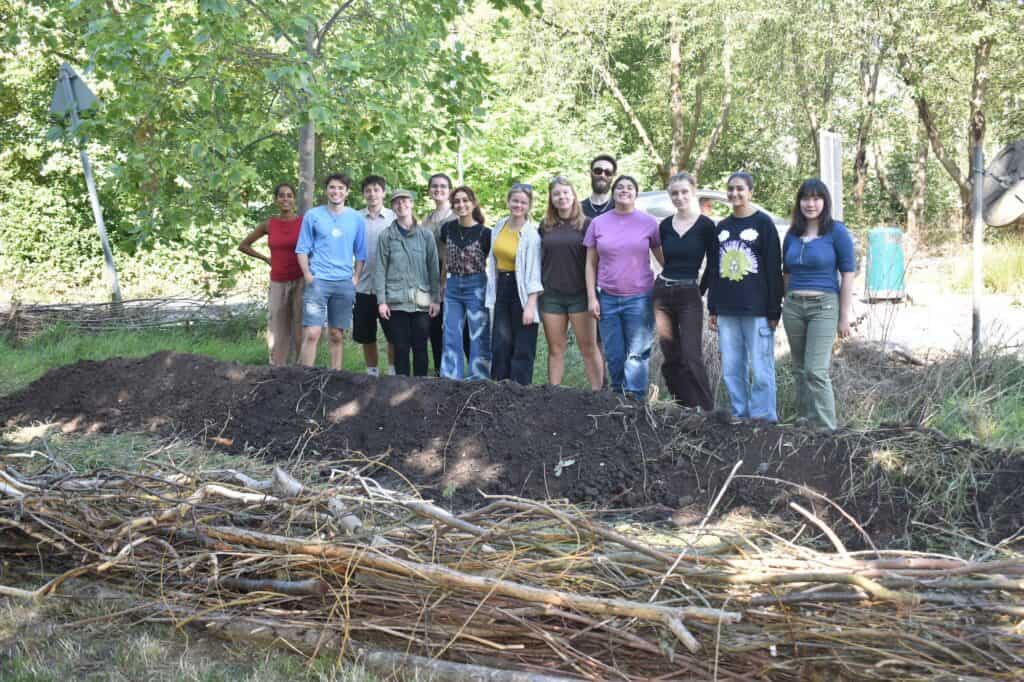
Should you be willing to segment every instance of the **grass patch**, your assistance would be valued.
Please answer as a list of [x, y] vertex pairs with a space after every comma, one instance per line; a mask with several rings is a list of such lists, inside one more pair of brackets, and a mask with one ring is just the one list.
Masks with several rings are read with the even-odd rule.
[[[64, 324], [59, 324], [18, 345], [5, 341], [0, 342], [0, 395], [9, 394], [29, 384], [51, 369], [84, 360], [103, 360], [118, 357], [143, 357], [159, 351], [171, 351], [201, 354], [221, 360], [256, 365], [266, 364], [268, 360], [265, 315], [238, 315], [226, 321], [168, 328], [86, 333]], [[566, 358], [564, 385], [577, 388], [589, 387], [578, 348], [571, 338]], [[365, 372], [362, 347], [346, 337], [343, 363], [344, 369], [353, 372]], [[547, 375], [547, 345], [541, 333], [538, 343], [535, 361], [534, 383], [545, 383]], [[329, 359], [325, 333], [321, 339], [317, 357], [317, 366], [327, 366]], [[384, 366], [386, 356], [386, 341], [379, 334], [379, 355]]]
[[[1017, 296], [1024, 296], [1024, 244], [1024, 240], [1010, 239], [987, 245], [984, 251], [983, 280], [984, 286], [987, 292]], [[970, 292], [972, 285], [972, 261], [968, 254], [953, 261], [953, 287], [955, 291]]]
[[[187, 636], [168, 625], [131, 623], [129, 618], [115, 617], [103, 624], [96, 624], [97, 617], [113, 613], [117, 608], [104, 599], [52, 599], [33, 606], [8, 600], [0, 605], [0, 632], [4, 633], [0, 654], [0, 679], [9, 682], [64, 682], [68, 680], [129, 680], [217, 682], [286, 682], [294, 680], [352, 682], [373, 682], [377, 679], [358, 666], [339, 665], [329, 656], [311, 660], [274, 650], [258, 651], [206, 637]], [[91, 624], [80, 626], [76, 622], [92, 620]]]
[[[891, 359], [878, 344], [846, 342], [833, 360], [832, 377], [840, 423], [856, 428], [868, 428], [888, 423], [910, 424], [935, 429], [952, 438], [972, 438], [981, 443], [993, 447], [1024, 448], [1024, 359], [1012, 344], [1007, 348], [995, 348], [984, 353], [977, 363], [972, 363], [967, 352], [958, 352], [924, 366], [911, 366]], [[780, 417], [785, 420], [795, 418], [794, 390], [789, 358], [785, 356], [777, 363]]]

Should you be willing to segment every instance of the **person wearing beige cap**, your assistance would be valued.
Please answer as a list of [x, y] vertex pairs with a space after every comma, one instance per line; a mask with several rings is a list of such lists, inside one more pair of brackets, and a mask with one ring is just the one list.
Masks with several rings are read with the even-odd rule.
[[374, 270], [374, 289], [377, 293], [379, 317], [389, 321], [395, 352], [395, 370], [398, 375], [410, 376], [410, 351], [412, 355], [412, 375], [425, 377], [428, 372], [428, 354], [427, 347], [430, 330], [430, 319], [438, 314], [440, 295], [439, 263], [436, 242], [431, 232], [418, 224], [412, 212], [413, 195], [408, 190], [396, 189], [391, 195], [391, 206], [396, 218], [380, 235], [376, 251], [376, 266]]

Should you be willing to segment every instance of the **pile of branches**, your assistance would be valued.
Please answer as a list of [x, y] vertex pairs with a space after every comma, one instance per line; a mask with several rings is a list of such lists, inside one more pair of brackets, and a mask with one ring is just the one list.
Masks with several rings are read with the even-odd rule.
[[54, 459], [39, 467], [7, 454], [0, 468], [0, 543], [10, 561], [45, 567], [57, 577], [35, 589], [0, 587], [0, 594], [41, 600], [87, 578], [136, 601], [131, 617], [197, 627], [224, 637], [286, 647], [311, 655], [357, 658], [378, 670], [413, 669], [444, 679], [536, 680], [573, 679], [855, 679], [1016, 678], [1024, 667], [1024, 554], [1007, 545], [975, 560], [932, 554], [874, 549], [852, 553], [814, 513], [804, 510], [809, 530], [832, 544], [787, 540], [767, 532], [742, 535], [703, 527], [673, 532], [674, 545], [652, 544], [565, 504], [488, 496], [481, 508], [456, 515], [408, 491], [387, 490], [355, 470], [322, 466], [275, 470], [263, 481], [233, 470], [189, 472], [166, 468], [145, 474], [111, 470], [78, 473]]
[[132, 299], [119, 302], [44, 304], [33, 305], [15, 304], [0, 312], [0, 331], [15, 341], [24, 341], [56, 325], [63, 325], [84, 332], [99, 332], [130, 329], [134, 330], [186, 326], [201, 322], [225, 322], [252, 308], [252, 306], [233, 306], [214, 302], [213, 300], [172, 297], [152, 299]]

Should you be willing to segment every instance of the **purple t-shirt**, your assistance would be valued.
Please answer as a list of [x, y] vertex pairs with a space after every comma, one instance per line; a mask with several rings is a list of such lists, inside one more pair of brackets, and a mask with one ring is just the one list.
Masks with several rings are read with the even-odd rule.
[[599, 258], [597, 278], [597, 286], [606, 293], [618, 296], [630, 296], [648, 293], [653, 287], [653, 273], [650, 266], [650, 250], [661, 246], [659, 228], [657, 219], [643, 211], [635, 210], [627, 215], [611, 211], [600, 215], [591, 222], [582, 244], [589, 248], [596, 248]]

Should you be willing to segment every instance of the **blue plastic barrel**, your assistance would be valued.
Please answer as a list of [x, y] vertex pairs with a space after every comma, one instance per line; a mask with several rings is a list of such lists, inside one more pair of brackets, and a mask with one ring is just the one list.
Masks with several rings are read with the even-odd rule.
[[895, 227], [879, 227], [868, 230], [867, 251], [866, 284], [868, 300], [900, 300], [905, 296], [904, 270], [903, 231]]

